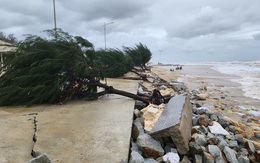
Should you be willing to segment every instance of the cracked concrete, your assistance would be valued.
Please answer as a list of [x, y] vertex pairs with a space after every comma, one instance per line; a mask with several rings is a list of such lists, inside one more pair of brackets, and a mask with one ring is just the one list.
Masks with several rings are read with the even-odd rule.
[[[32, 159], [31, 153], [33, 148], [33, 152], [47, 153], [54, 162], [118, 162], [128, 160], [129, 147], [131, 132], [133, 111], [134, 107], [134, 100], [118, 95], [109, 95], [95, 101], [76, 101], [63, 105], [45, 105], [30, 107], [0, 107], [0, 123], [2, 126], [0, 132], [0, 162], [27, 162]], [[116, 79], [110, 79], [108, 82], [109, 85], [113, 85], [115, 88], [125, 90], [134, 93], [137, 91], [138, 81], [132, 81]]]
[[31, 115], [24, 115], [20, 113], [16, 114], [15, 112], [15, 114], [1, 110], [0, 111], [0, 122], [1, 126], [0, 133], [0, 162], [2, 163], [9, 162], [13, 162], [22, 163], [26, 162], [32, 158], [31, 153], [31, 151], [33, 147], [34, 141], [33, 143], [32, 137], [34, 133], [33, 126], [34, 128], [33, 121], [33, 116]]

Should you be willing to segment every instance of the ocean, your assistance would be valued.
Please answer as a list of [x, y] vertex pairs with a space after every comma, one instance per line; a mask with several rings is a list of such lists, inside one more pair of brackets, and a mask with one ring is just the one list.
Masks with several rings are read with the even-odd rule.
[[219, 62], [211, 63], [212, 69], [216, 70], [222, 73], [236, 76], [236, 78], [230, 79], [231, 81], [236, 82], [241, 84], [241, 88], [244, 92], [244, 95], [251, 98], [260, 100], [260, 60], [256, 61], [249, 61], [247, 62], [243, 61], [223, 62]]

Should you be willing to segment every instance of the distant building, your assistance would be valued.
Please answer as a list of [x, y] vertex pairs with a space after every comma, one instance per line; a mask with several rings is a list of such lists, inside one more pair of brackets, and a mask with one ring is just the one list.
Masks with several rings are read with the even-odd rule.
[[[5, 52], [15, 50], [15, 48], [13, 44], [0, 40], [0, 68], [3, 67], [4, 62], [5, 58], [2, 53], [3, 52]], [[0, 77], [2, 73], [3, 72], [0, 72]]]

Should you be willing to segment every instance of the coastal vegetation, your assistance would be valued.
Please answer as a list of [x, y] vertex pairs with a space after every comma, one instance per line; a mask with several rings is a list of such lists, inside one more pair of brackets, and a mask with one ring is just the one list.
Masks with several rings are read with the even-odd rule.
[[8, 43], [13, 43], [11, 44], [15, 43], [19, 42], [18, 41], [14, 35], [15, 34], [10, 34], [6, 35], [4, 32], [0, 31], [0, 40], [1, 40]]
[[[51, 30], [47, 30], [48, 37], [44, 38], [39, 36], [29, 35], [22, 41], [16, 44], [16, 49], [12, 51], [2, 53], [5, 59], [0, 72], [4, 72], [0, 79], [0, 106], [15, 105], [27, 105], [47, 103], [56, 103], [76, 99], [85, 99], [89, 100], [96, 99], [100, 96], [109, 93], [114, 93], [141, 100], [148, 103], [147, 99], [123, 91], [117, 90], [112, 87], [102, 83], [99, 81], [107, 77], [118, 77], [122, 76], [127, 72], [131, 70], [136, 66], [140, 66], [144, 71], [146, 63], [151, 59], [152, 55], [149, 49], [144, 45], [140, 43], [133, 48], [125, 46], [123, 51], [116, 49], [101, 49], [95, 50], [94, 45], [90, 42], [82, 37], [78, 36], [73, 36], [61, 30], [55, 31]], [[102, 92], [97, 92], [97, 86], [106, 89]]]

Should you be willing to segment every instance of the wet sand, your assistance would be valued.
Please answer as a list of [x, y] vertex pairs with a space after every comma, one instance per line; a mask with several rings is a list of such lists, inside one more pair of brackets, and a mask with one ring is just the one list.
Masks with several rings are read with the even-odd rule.
[[231, 81], [231, 79], [235, 79], [239, 76], [224, 74], [212, 69], [210, 65], [185, 65], [182, 70], [176, 70], [173, 72], [165, 70], [161, 70], [160, 76], [169, 80], [176, 80], [184, 83], [188, 86], [189, 90], [194, 90], [202, 88], [206, 86], [207, 88], [207, 92], [212, 99], [221, 99], [222, 102], [226, 104], [234, 107], [238, 106], [253, 107], [260, 109], [260, 100], [259, 100], [244, 96], [244, 93], [240, 85], [242, 84]]
[[[173, 72], [166, 67], [162, 69], [162, 67], [154, 66], [153, 71], [161, 77], [170, 81], [177, 81], [182, 82], [188, 87], [189, 91], [198, 90], [199, 92], [208, 94], [210, 96], [205, 100], [197, 100], [193, 101], [209, 108], [211, 112], [218, 112], [222, 114], [232, 122], [232, 123], [241, 134], [250, 136], [256, 142], [260, 143], [260, 139], [257, 139], [254, 137], [254, 133], [260, 133], [260, 116], [253, 116], [252, 112], [259, 114], [260, 106], [260, 100], [255, 99], [244, 96], [244, 93], [241, 88], [241, 84], [229, 80], [239, 77], [226, 74], [224, 74], [212, 69], [210, 65], [185, 65], [182, 70], [176, 70]], [[242, 106], [247, 109], [241, 109], [241, 105]]]

